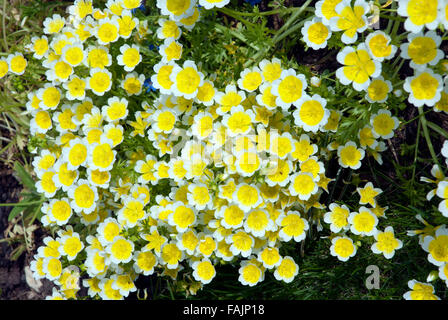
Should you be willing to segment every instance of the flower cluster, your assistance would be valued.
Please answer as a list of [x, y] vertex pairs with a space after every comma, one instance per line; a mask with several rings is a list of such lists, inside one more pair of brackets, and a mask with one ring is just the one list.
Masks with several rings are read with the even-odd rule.
[[[383, 191], [369, 182], [356, 190], [360, 197], [356, 210], [330, 197], [328, 186], [333, 180], [324, 167], [332, 160], [343, 170], [359, 170], [365, 158], [372, 156], [380, 165], [387, 140], [393, 137], [400, 124], [391, 107], [396, 99], [406, 100], [400, 88], [408, 93], [406, 101], [419, 108], [430, 106], [436, 111], [448, 112], [448, 78], [439, 74], [444, 56], [437, 27], [441, 24], [447, 27], [447, 4], [443, 1], [399, 0], [397, 12], [405, 21], [406, 39], [402, 44], [388, 31], [372, 30], [373, 8], [364, 0], [321, 0], [316, 3], [314, 13], [304, 21], [300, 33], [308, 49], [319, 50], [340, 38], [334, 87], [321, 87], [322, 80], [329, 77], [297, 68], [277, 58], [261, 59], [240, 69], [235, 79], [228, 81], [202, 67], [202, 61], [195, 61], [185, 41], [207, 10], [220, 11], [230, 0], [157, 0], [154, 7], [160, 16], [152, 26], [135, 9], [145, 9], [140, 0], [108, 0], [103, 8], [96, 8], [91, 0], [75, 0], [66, 19], [57, 14], [44, 20], [43, 36], [32, 38], [26, 53], [45, 68], [45, 84], [28, 95], [27, 111], [31, 115], [30, 132], [39, 141], [32, 164], [37, 179], [36, 188], [46, 199], [42, 206], [42, 223], [53, 230], [53, 236], [47, 236], [31, 262], [31, 269], [37, 279], [47, 278], [58, 286], [49, 299], [78, 298], [83, 285], [91, 298], [122, 299], [137, 290], [135, 282], [138, 277], [155, 274], [175, 279], [186, 273], [200, 287], [211, 282], [217, 276], [219, 264], [231, 264], [237, 268], [239, 283], [249, 286], [258, 285], [270, 272], [277, 281], [291, 282], [299, 273], [298, 260], [290, 254], [297, 244], [304, 241], [313, 227], [323, 230], [319, 220], [324, 220], [331, 231], [329, 253], [341, 261], [348, 261], [363, 243], [369, 243], [371, 251], [390, 260], [403, 244], [395, 235], [392, 226], [380, 226], [388, 209], [379, 205], [376, 199]], [[448, 283], [448, 229], [443, 225], [419, 233], [422, 247], [428, 254], [428, 261], [440, 268], [439, 276]], [[333, 95], [336, 87], [351, 97], [358, 95], [362, 109], [353, 114], [358, 124], [349, 129], [346, 110], [341, 109]], [[437, 165], [432, 170], [437, 188], [428, 193], [428, 201], [435, 195], [443, 199], [438, 208], [448, 218], [448, 181]], [[21, 52], [0, 59], [0, 76], [24, 74], [28, 61]], [[405, 298], [437, 298], [431, 285], [412, 280]], [[398, 84], [389, 64], [393, 59], [408, 63], [414, 74]], [[149, 33], [161, 43], [148, 48]], [[441, 153], [448, 158], [447, 143]]]

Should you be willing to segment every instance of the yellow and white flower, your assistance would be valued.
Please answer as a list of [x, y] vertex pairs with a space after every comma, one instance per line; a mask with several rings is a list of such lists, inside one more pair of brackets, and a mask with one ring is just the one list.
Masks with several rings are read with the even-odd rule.
[[307, 86], [307, 82], [305, 76], [302, 74], [297, 74], [294, 69], [289, 69], [287, 70], [283, 70], [279, 79], [273, 81], [272, 86], [271, 93], [276, 96], [276, 104], [282, 108], [283, 110], [287, 110], [292, 104], [298, 106], [306, 94], [305, 90]]
[[176, 201], [170, 208], [171, 212], [168, 217], [168, 224], [176, 228], [177, 232], [181, 233], [184, 232], [195, 224], [197, 220], [197, 211], [192, 206], [186, 205], [180, 201]]
[[399, 124], [398, 118], [392, 116], [390, 110], [380, 109], [377, 113], [372, 115], [370, 121], [372, 128], [372, 132], [375, 138], [380, 137], [384, 139], [388, 139], [392, 138], [394, 134], [394, 130], [398, 128]]
[[140, 49], [137, 45], [133, 44], [130, 46], [127, 44], [125, 44], [120, 47], [120, 50], [121, 54], [117, 56], [117, 63], [122, 66], [123, 66], [125, 71], [130, 72], [134, 70], [137, 65], [141, 62], [142, 58], [141, 54], [140, 53]]
[[315, 50], [321, 49], [327, 47], [327, 41], [331, 36], [331, 31], [329, 27], [323, 23], [321, 18], [314, 17], [311, 21], [306, 21], [304, 25], [301, 30], [302, 36], [303, 36], [303, 40], [306, 44], [308, 46]]
[[439, 16], [440, 0], [431, 0], [427, 1], [417, 0], [399, 0], [397, 12], [400, 16], [407, 17], [403, 27], [408, 31], [412, 33], [418, 33], [425, 27], [431, 30], [435, 29], [439, 23]]
[[161, 62], [167, 64], [165, 63], [173, 62], [180, 59], [182, 56], [183, 48], [182, 44], [178, 42], [172, 38], [169, 38], [165, 39], [163, 44], [159, 47], [159, 52], [162, 57]]
[[370, 33], [366, 38], [365, 43], [368, 50], [373, 59], [382, 62], [386, 60], [392, 59], [394, 57], [398, 47], [390, 43], [391, 39], [389, 35], [379, 30]]
[[336, 11], [336, 7], [340, 2], [341, 4], [342, 0], [319, 0], [315, 5], [315, 15], [320, 18], [321, 18], [323, 23], [328, 26], [330, 26], [330, 20], [335, 17], [339, 15]]
[[361, 42], [356, 49], [352, 47], [348, 46], [338, 53], [337, 58], [338, 62], [345, 65], [336, 70], [336, 76], [342, 84], [347, 85], [352, 84], [356, 91], [366, 90], [370, 83], [371, 79], [380, 76], [381, 72], [381, 62], [372, 59], [365, 44]]
[[84, 166], [87, 160], [89, 152], [88, 147], [88, 142], [84, 139], [76, 138], [69, 141], [68, 147], [63, 149], [62, 155], [62, 159], [67, 163], [68, 170], [77, 170], [79, 166]]
[[117, 218], [120, 225], [125, 226], [129, 228], [136, 226], [139, 221], [143, 220], [147, 217], [147, 213], [144, 209], [145, 205], [142, 198], [135, 198], [131, 196], [127, 196], [122, 200], [123, 206], [117, 213]]
[[44, 20], [43, 25], [44, 27], [43, 32], [46, 34], [56, 34], [60, 32], [65, 25], [65, 19], [64, 19], [58, 14], [53, 14], [52, 17], [48, 17]]
[[239, 276], [238, 280], [239, 280], [241, 284], [250, 286], [250, 287], [254, 286], [260, 282], [264, 281], [264, 270], [262, 269], [258, 266], [250, 261], [246, 260], [241, 262], [241, 266], [238, 271], [239, 271]]
[[292, 281], [298, 273], [299, 271], [299, 267], [295, 262], [293, 258], [289, 256], [286, 256], [282, 258], [281, 263], [277, 266], [275, 270], [274, 275], [275, 278], [280, 281], [281, 280], [287, 283], [293, 282]]
[[298, 196], [300, 200], [308, 200], [312, 195], [316, 194], [318, 190], [318, 186], [312, 174], [308, 172], [299, 172], [290, 176], [291, 183], [289, 187], [289, 191], [292, 196]]
[[161, 15], [168, 15], [171, 20], [178, 21], [182, 19], [190, 16], [194, 13], [193, 11], [196, 4], [196, 0], [157, 0], [156, 6], [161, 10]]
[[245, 90], [248, 92], [252, 92], [258, 89], [258, 88], [262, 83], [264, 80], [263, 75], [261, 71], [258, 67], [253, 67], [252, 69], [248, 68], [244, 69], [240, 74], [240, 78], [238, 79], [237, 83], [240, 89]]
[[247, 213], [248, 212], [262, 203], [262, 199], [259, 188], [255, 185], [251, 185], [244, 183], [242, 183], [237, 185], [235, 190], [233, 194], [233, 202], [239, 205], [242, 210]]
[[170, 79], [173, 83], [172, 88], [172, 93], [177, 96], [181, 96], [187, 99], [191, 99], [195, 98], [198, 92], [199, 87], [203, 85], [204, 77], [203, 73], [199, 72], [195, 62], [190, 60], [186, 60], [181, 67], [175, 65], [170, 75]]
[[112, 63], [112, 57], [109, 52], [109, 49], [105, 46], [101, 46], [97, 45], [97, 46], [90, 45], [87, 49], [87, 57], [85, 61], [86, 66], [90, 68], [98, 68], [103, 69], [110, 66]]
[[112, 243], [108, 244], [105, 250], [108, 254], [108, 260], [113, 263], [117, 264], [122, 263], [126, 263], [132, 260], [134, 250], [135, 246], [132, 241], [128, 240], [121, 236], [116, 236]]
[[78, 181], [69, 188], [67, 192], [68, 196], [71, 200], [70, 204], [73, 210], [77, 213], [83, 212], [86, 214], [93, 212], [96, 208], [96, 203], [98, 200], [98, 192], [96, 187], [89, 184], [87, 180], [83, 179], [79, 179]]
[[160, 90], [161, 94], [171, 94], [171, 88], [174, 83], [170, 80], [170, 76], [172, 72], [174, 67], [177, 66], [174, 62], [166, 63], [160, 62], [155, 64], [153, 68], [155, 74], [151, 76], [151, 81], [154, 87], [155, 88]]
[[231, 111], [223, 116], [222, 124], [228, 129], [227, 132], [230, 137], [234, 137], [238, 135], [244, 135], [248, 133], [253, 127], [252, 125], [255, 121], [255, 115], [253, 111], [249, 109], [245, 110], [243, 106], [240, 105], [236, 107], [233, 107]]
[[329, 24], [333, 32], [334, 31], [344, 31], [341, 38], [341, 41], [346, 44], [350, 44], [355, 42], [358, 38], [358, 33], [362, 33], [367, 29], [368, 23], [366, 15], [370, 10], [369, 6], [367, 2], [363, 0], [356, 0], [353, 7], [351, 5], [351, 1], [343, 0], [336, 5], [335, 8], [336, 15], [330, 19]]
[[339, 164], [344, 168], [359, 169], [361, 166], [361, 160], [365, 157], [365, 152], [363, 149], [357, 148], [356, 142], [350, 141], [343, 146], [339, 146], [337, 150], [338, 160]]
[[200, 261], [195, 261], [192, 265], [193, 272], [193, 276], [196, 281], [200, 281], [201, 283], [206, 284], [210, 283], [216, 275], [216, 271], [214, 266], [209, 259], [206, 258]]
[[156, 32], [158, 38], [161, 39], [173, 38], [175, 40], [179, 39], [182, 33], [182, 29], [179, 26], [179, 22], [172, 20], [160, 18], [158, 21], [159, 27]]
[[53, 125], [51, 120], [50, 113], [46, 111], [42, 110], [31, 113], [33, 114], [30, 123], [30, 131], [31, 135], [34, 135], [39, 133], [41, 134], [45, 134], [48, 130], [52, 129]]
[[348, 218], [348, 222], [352, 225], [350, 227], [350, 231], [354, 234], [358, 235], [373, 236], [377, 231], [376, 227], [378, 223], [378, 219], [376, 215], [368, 208], [361, 206], [358, 212], [351, 212]]
[[428, 261], [435, 265], [439, 267], [443, 265], [448, 262], [448, 230], [445, 225], [443, 225], [437, 229], [434, 236], [427, 235], [423, 241], [422, 247], [428, 254]]
[[425, 33], [421, 32], [417, 33], [411, 33], [407, 35], [408, 43], [404, 43], [400, 46], [401, 52], [400, 56], [406, 59], [410, 59], [410, 67], [411, 67], [417, 70], [423, 70], [429, 65], [433, 66], [437, 64], [440, 60], [444, 58], [445, 56], [444, 52], [439, 48], [442, 42], [442, 38], [434, 31], [429, 31]]
[[340, 205], [332, 202], [329, 206], [330, 211], [324, 214], [324, 221], [330, 225], [330, 230], [335, 233], [339, 233], [342, 230], [348, 230], [349, 228], [348, 218], [350, 214], [349, 208], [345, 205]]
[[116, 42], [120, 37], [119, 32], [120, 26], [118, 22], [118, 17], [114, 16], [111, 18], [106, 18], [99, 20], [98, 25], [94, 30], [95, 31], [95, 35], [100, 45], [106, 45], [110, 43]]
[[401, 240], [395, 238], [394, 233], [393, 227], [389, 226], [390, 227], [386, 227], [384, 233], [378, 230], [374, 235], [376, 241], [371, 247], [372, 253], [378, 254], [382, 253], [386, 259], [391, 259], [394, 255], [396, 250], [401, 249], [403, 244]]
[[134, 253], [133, 260], [135, 261], [133, 266], [136, 273], [145, 275], [146, 276], [153, 274], [155, 266], [157, 266], [158, 262], [158, 258], [157, 257], [152, 251], [148, 250], [140, 250], [142, 251], [137, 251]]
[[230, 1], [231, 0], [199, 0], [199, 5], [203, 6], [205, 9], [209, 10], [215, 7], [220, 8], [221, 8], [227, 5]]
[[427, 68], [423, 70], [416, 70], [415, 74], [411, 77], [407, 77], [403, 86], [404, 90], [409, 93], [408, 101], [416, 107], [420, 107], [424, 105], [430, 106], [434, 106], [441, 98], [441, 93], [443, 89], [443, 85], [442, 78], [439, 74], [435, 74], [432, 70]]
[[306, 236], [306, 232], [309, 228], [309, 224], [308, 221], [301, 217], [300, 213], [297, 211], [289, 211], [286, 213], [281, 213], [276, 220], [276, 224], [278, 225], [280, 231], [278, 235], [281, 240], [287, 242], [293, 239], [297, 242], [304, 240]]
[[373, 78], [366, 90], [366, 97], [365, 95], [366, 100], [370, 102], [371, 103], [382, 103], [387, 101], [388, 95], [392, 90], [392, 85], [390, 81], [388, 80], [384, 80], [383, 76], [379, 76], [381, 77]]
[[133, 95], [137, 95], [141, 94], [143, 87], [144, 82], [146, 77], [142, 74], [138, 74], [135, 72], [131, 72], [126, 75], [125, 79], [121, 81], [121, 86], [126, 92], [129, 96]]
[[332, 244], [330, 248], [330, 252], [332, 256], [336, 256], [339, 260], [344, 262], [355, 255], [357, 251], [357, 249], [351, 238], [344, 236], [343, 237], [337, 236], [331, 240]]
[[106, 92], [110, 90], [112, 86], [112, 75], [107, 69], [93, 68], [90, 71], [90, 77], [86, 78], [87, 84], [86, 89], [89, 89], [93, 91], [93, 93], [99, 96], [103, 96]]
[[411, 291], [407, 291], [403, 296], [405, 300], [440, 300], [440, 298], [434, 294], [434, 287], [429, 283], [425, 283], [414, 280], [410, 280], [408, 283], [408, 287], [412, 290]]
[[315, 93], [312, 97], [306, 96], [302, 99], [300, 104], [297, 104], [297, 109], [293, 112], [294, 122], [297, 126], [302, 127], [306, 131], [315, 133], [324, 126], [325, 126], [331, 113], [325, 107], [327, 103], [325, 99]]

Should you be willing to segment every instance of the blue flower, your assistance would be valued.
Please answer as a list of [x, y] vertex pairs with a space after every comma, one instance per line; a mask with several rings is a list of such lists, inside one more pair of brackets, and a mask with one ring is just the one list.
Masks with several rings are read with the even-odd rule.
[[134, 13], [138, 10], [142, 10], [140, 11], [145, 12], [146, 10], [146, 8], [143, 2], [142, 2], [140, 6], [137, 8], [131, 10], [132, 14], [136, 14]]
[[152, 44], [151, 44], [148, 46], [149, 50], [157, 49], [158, 51], [159, 47]]
[[151, 78], [147, 78], [144, 82], [143, 86], [147, 88], [146, 93], [147, 91], [147, 93], [151, 91], [157, 91], [157, 90], [154, 86], [153, 88], [152, 81], [149, 79]]
[[245, 0], [245, 2], [246, 2], [253, 6], [260, 3], [262, 1], [260, 0]]

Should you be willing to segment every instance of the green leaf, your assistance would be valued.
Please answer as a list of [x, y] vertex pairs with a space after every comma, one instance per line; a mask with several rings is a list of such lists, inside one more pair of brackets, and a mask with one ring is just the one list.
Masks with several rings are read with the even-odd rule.
[[17, 206], [13, 208], [10, 213], [8, 217], [8, 222], [12, 221], [18, 214], [24, 210], [24, 207], [20, 206]]
[[31, 176], [30, 175], [19, 162], [16, 161], [14, 165], [14, 168], [20, 180], [24, 187], [25, 187], [32, 191], [36, 191], [35, 183]]

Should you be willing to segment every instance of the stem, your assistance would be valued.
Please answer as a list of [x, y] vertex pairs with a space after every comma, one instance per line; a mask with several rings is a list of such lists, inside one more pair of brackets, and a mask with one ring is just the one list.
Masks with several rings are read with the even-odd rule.
[[265, 16], [274, 15], [280, 13], [284, 13], [297, 10], [299, 9], [298, 7], [294, 7], [292, 8], [282, 9], [278, 9], [269, 11], [259, 12], [241, 12], [233, 10], [228, 8], [222, 8], [217, 10], [222, 10], [222, 12], [226, 11], [231, 14], [234, 15], [245, 16], [250, 17]]
[[235, 14], [233, 14], [237, 11], [230, 10], [226, 8], [218, 8], [217, 11], [229, 16], [244, 23], [247, 26], [255, 26], [255, 24], [250, 22], [245, 19], [241, 18], [242, 17]]
[[3, 36], [5, 52], [8, 52], [8, 46], [6, 34], [5, 21], [6, 14], [5, 16], [6, 10], [6, 4], [7, 0], [3, 0], [3, 7], [2, 18], [2, 22]]
[[252, 48], [258, 51], [259, 49], [258, 47], [247, 41], [247, 39], [241, 34], [231, 29], [219, 24], [217, 24], [215, 25], [216, 29], [217, 29], [222, 32], [229, 31], [231, 35], [243, 42], [245, 43]]
[[420, 121], [422, 125], [424, 135], [430, 152], [432, 158], [435, 163], [436, 164], [437, 164], [439, 168], [443, 168], [441, 167], [436, 155], [431, 141], [427, 124], [427, 121], [424, 115], [423, 108], [424, 107], [418, 107], [419, 114], [421, 115]]
[[0, 207], [14, 206], [18, 206], [23, 207], [21, 206], [26, 206], [34, 204], [40, 204], [44, 201], [42, 200], [37, 200], [39, 201], [34, 201], [22, 203], [0, 203]]
[[261, 59], [271, 48], [274, 45], [278, 42], [280, 37], [282, 37], [282, 33], [286, 32], [290, 33], [288, 29], [288, 28], [301, 14], [307, 7], [311, 2], [313, 0], [307, 0], [300, 8], [291, 15], [284, 25], [280, 28], [272, 39], [272, 45], [268, 45], [261, 50], [256, 54], [254, 56], [252, 60], [248, 60], [244, 65], [244, 67], [248, 67], [251, 63], [253, 61], [255, 61], [255, 63], [258, 63]]

